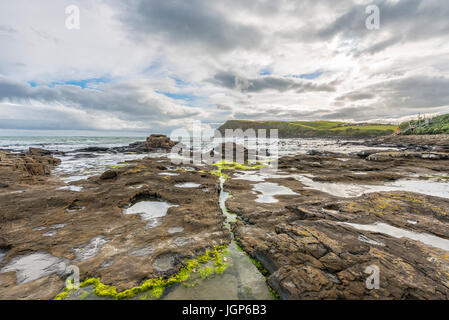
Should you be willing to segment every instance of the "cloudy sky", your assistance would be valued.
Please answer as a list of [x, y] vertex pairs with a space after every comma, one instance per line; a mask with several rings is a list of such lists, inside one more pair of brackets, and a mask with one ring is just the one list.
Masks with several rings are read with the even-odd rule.
[[[201, 120], [205, 126], [215, 127], [228, 119], [279, 120], [337, 120], [360, 121], [372, 120], [393, 121], [419, 113], [434, 114], [449, 112], [449, 2], [445, 0], [230, 0], [223, 1], [199, 0], [42, 0], [38, 1], [20, 0], [8, 1], [2, 0], [0, 7], [0, 129], [19, 130], [76, 130], [168, 133], [173, 129], [188, 126], [192, 120]], [[376, 4], [380, 10], [380, 28], [372, 31], [366, 28], [366, 6]], [[74, 4], [80, 9], [80, 29], [67, 29], [65, 8]]]

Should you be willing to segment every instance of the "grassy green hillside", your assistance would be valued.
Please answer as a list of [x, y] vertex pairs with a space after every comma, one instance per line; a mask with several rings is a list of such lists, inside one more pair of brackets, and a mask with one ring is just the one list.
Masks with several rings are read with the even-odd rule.
[[235, 120], [229, 120], [218, 129], [223, 133], [225, 129], [240, 129], [245, 130], [251, 128], [256, 130], [261, 129], [278, 129], [279, 138], [298, 137], [358, 137], [356, 138], [368, 137], [393, 134], [398, 127], [394, 125], [374, 124], [362, 124], [358, 125], [353, 123], [349, 123], [332, 121], [257, 121]]
[[442, 134], [444, 133], [449, 134], [449, 114], [439, 116], [435, 117], [427, 121], [416, 121], [418, 120], [408, 122], [404, 122], [400, 124], [401, 134], [407, 135], [414, 134]]

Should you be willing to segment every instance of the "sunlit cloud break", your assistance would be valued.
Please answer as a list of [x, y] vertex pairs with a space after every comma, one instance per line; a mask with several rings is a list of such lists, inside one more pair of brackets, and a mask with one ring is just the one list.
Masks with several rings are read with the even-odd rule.
[[444, 113], [449, 111], [448, 77], [449, 61], [449, 6], [445, 0], [384, 0], [380, 1], [342, 0], [336, 5], [334, 1], [291, 0], [215, 1], [198, 0], [186, 1], [127, 0], [121, 1], [63, 1], [49, 0], [34, 2], [20, 0], [0, 3], [0, 129], [131, 131], [167, 133], [198, 119], [214, 128], [228, 119], [291, 120], [397, 121], [411, 115]]

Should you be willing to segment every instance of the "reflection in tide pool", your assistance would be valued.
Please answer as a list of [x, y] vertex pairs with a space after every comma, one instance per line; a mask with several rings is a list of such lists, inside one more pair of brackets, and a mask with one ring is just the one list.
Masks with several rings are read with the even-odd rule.
[[16, 272], [16, 276], [17, 284], [21, 284], [31, 282], [52, 274], [62, 275], [67, 273], [68, 260], [55, 257], [47, 253], [39, 252], [35, 252], [29, 254], [15, 257], [5, 266], [0, 271], [0, 273]]
[[173, 186], [180, 188], [196, 188], [200, 186], [201, 186], [201, 184], [190, 182], [185, 182], [187, 183], [182, 183], [176, 184]]
[[169, 208], [173, 207], [177, 207], [177, 205], [172, 204], [165, 201], [154, 200], [150, 201], [140, 201], [136, 203], [128, 208], [123, 209], [124, 214], [139, 214], [143, 220], [147, 222], [146, 228], [149, 229], [153, 228], [161, 224], [161, 218], [165, 216]]
[[170, 234], [172, 234], [179, 233], [184, 231], [184, 228], [181, 226], [177, 226], [179, 227], [174, 227], [168, 228], [167, 232]]
[[93, 157], [89, 157], [83, 153], [75, 153], [77, 154], [62, 156], [57, 156], [62, 160], [61, 164], [54, 168], [53, 172], [65, 182], [67, 183], [75, 181], [87, 179], [92, 176], [101, 174], [105, 171], [113, 168], [120, 163], [125, 161], [144, 158], [148, 154], [126, 154], [104, 153], [92, 153]]
[[275, 203], [279, 201], [273, 196], [278, 195], [298, 195], [300, 194], [294, 192], [290, 189], [284, 186], [278, 185], [280, 184], [274, 183], [265, 182], [263, 183], [259, 183], [255, 185], [254, 184], [253, 190], [257, 191], [257, 192], [261, 193], [256, 200], [256, 202], [265, 203]]
[[84, 188], [80, 186], [75, 186], [69, 185], [71, 186], [64, 186], [57, 189], [60, 190], [68, 190], [72, 191], [79, 192]]
[[357, 197], [367, 193], [380, 192], [402, 191], [420, 193], [428, 195], [449, 198], [449, 184], [445, 183], [426, 180], [408, 180], [402, 179], [391, 183], [387, 183], [384, 185], [363, 185], [353, 184], [337, 183], [321, 182], [315, 181], [310, 178], [303, 175], [294, 175], [295, 178], [306, 186], [306, 188], [318, 190], [335, 196], [348, 198], [351, 197]]
[[392, 183], [386, 185], [397, 190], [413, 192], [434, 196], [449, 198], [449, 184], [444, 182], [438, 182], [426, 180], [399, 180]]
[[[227, 267], [222, 274], [212, 273], [206, 277], [198, 270], [192, 272], [188, 280], [181, 284], [177, 284], [166, 289], [160, 299], [163, 300], [223, 300], [228, 299], [237, 300], [269, 300], [273, 299], [263, 276], [245, 253], [239, 248], [233, 238], [224, 255], [225, 262]], [[226, 219], [225, 227], [229, 229], [231, 222], [236, 220], [236, 216], [228, 212], [225, 205], [226, 201], [231, 195], [223, 190], [224, 178], [220, 177], [221, 190], [219, 200], [220, 207]], [[94, 294], [92, 285], [70, 293], [67, 299], [71, 300], [84, 299], [88, 300], [92, 299], [96, 300], [101, 299], [109, 300], [110, 298], [99, 297]], [[155, 299], [147, 292], [134, 297], [134, 299], [145, 300], [150, 300]], [[210, 261], [201, 266], [204, 271], [208, 266], [212, 271], [215, 268], [214, 263]], [[169, 233], [175, 233], [184, 231], [182, 227], [173, 227], [169, 229]], [[138, 207], [133, 209], [133, 212], [137, 213], [143, 209]], [[152, 248], [144, 248], [145, 253], [151, 252]], [[182, 237], [183, 241], [189, 239]]]
[[289, 176], [285, 173], [281, 174], [277, 174], [272, 172], [264, 172], [260, 170], [253, 170], [251, 171], [237, 171], [234, 176], [233, 179], [238, 180], [242, 180], [256, 182], [262, 182], [266, 180], [267, 179], [271, 179], [284, 178]]
[[344, 223], [341, 224], [347, 225], [359, 230], [381, 233], [389, 235], [396, 238], [401, 238], [405, 237], [413, 240], [421, 242], [428, 245], [448, 251], [449, 251], [449, 240], [430, 234], [413, 232], [411, 231], [394, 227], [385, 223], [377, 223], [368, 225], [364, 224]]

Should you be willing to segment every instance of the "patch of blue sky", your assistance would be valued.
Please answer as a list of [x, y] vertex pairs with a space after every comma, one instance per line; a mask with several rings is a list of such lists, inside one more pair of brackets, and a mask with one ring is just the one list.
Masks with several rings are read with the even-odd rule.
[[206, 107], [210, 104], [209, 100], [205, 97], [198, 96], [191, 93], [185, 92], [178, 92], [178, 93], [162, 91], [160, 90], [155, 90], [156, 93], [163, 95], [171, 99], [175, 100], [185, 106], [194, 107]]
[[272, 73], [273, 72], [269, 69], [265, 68], [259, 71], [259, 75], [263, 76], [266, 75], [271, 75]]
[[196, 99], [197, 98], [195, 95], [188, 93], [176, 93], [166, 92], [158, 90], [155, 91], [158, 93], [164, 95], [172, 99], [177, 100], [192, 101]]
[[189, 83], [183, 80], [173, 76], [170, 76], [170, 78], [174, 80], [176, 84], [177, 87], [186, 87], [190, 85]]
[[96, 88], [96, 86], [100, 83], [105, 83], [110, 82], [110, 79], [106, 77], [100, 77], [98, 78], [91, 78], [87, 79], [71, 80], [57, 81], [53, 82], [48, 85], [49, 87], [53, 87], [56, 85], [73, 85], [78, 86], [84, 89], [87, 88]]
[[143, 73], [159, 73], [161, 72], [162, 64], [159, 60], [154, 60], [148, 67], [143, 70]]
[[312, 80], [317, 78], [321, 76], [324, 72], [320, 70], [318, 70], [316, 71], [311, 73], [296, 75], [290, 75], [291, 77], [303, 79]]

